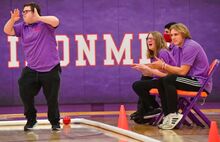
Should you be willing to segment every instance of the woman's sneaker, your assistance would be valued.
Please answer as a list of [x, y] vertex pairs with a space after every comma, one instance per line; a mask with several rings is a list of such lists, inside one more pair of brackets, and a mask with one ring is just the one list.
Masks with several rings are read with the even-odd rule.
[[172, 113], [168, 114], [164, 120], [165, 122], [158, 126], [160, 128], [166, 130], [170, 130], [174, 128], [179, 122], [182, 118], [184, 116], [182, 114], [176, 113]]
[[137, 116], [141, 113], [137, 111], [136, 111], [130, 115], [130, 120], [134, 120], [136, 116]]
[[152, 108], [154, 109], [150, 109], [147, 113], [144, 114], [144, 119], [146, 119], [153, 118], [157, 116], [162, 112], [161, 108]]
[[144, 109], [140, 109], [130, 115], [130, 120], [134, 120], [140, 117], [143, 117], [145, 113], [146, 113]]

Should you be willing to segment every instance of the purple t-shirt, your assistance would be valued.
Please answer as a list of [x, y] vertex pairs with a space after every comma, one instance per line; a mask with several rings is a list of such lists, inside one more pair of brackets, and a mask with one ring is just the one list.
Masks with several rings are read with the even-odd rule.
[[28, 62], [27, 66], [32, 69], [41, 72], [48, 72], [60, 62], [59, 53], [57, 49], [56, 48], [57, 44], [56, 43], [55, 36], [54, 31], [55, 33], [55, 28], [47, 24], [42, 22], [38, 22], [33, 24], [27, 25], [23, 22], [14, 25], [15, 35], [20, 38], [21, 44], [23, 48], [26, 61]]
[[[189, 39], [185, 39], [184, 43], [182, 47], [174, 47], [172, 50], [174, 57], [177, 63], [177, 66], [185, 65], [189, 65], [191, 67], [189, 71], [186, 76], [196, 77], [200, 84], [203, 84], [205, 80], [205, 78], [207, 78], [209, 66], [209, 64], [207, 56], [200, 44], [199, 44], [193, 40]], [[207, 92], [208, 91], [210, 93], [212, 89], [212, 81], [210, 80], [205, 88]]]
[[176, 66], [176, 62], [174, 58], [170, 52], [166, 49], [164, 49], [164, 48], [160, 50], [159, 53], [158, 58], [162, 59], [165, 63], [173, 66]]
[[[158, 54], [158, 58], [161, 59], [167, 64], [174, 66], [176, 66], [176, 62], [172, 55], [169, 51], [169, 50], [164, 48], [160, 50]], [[155, 58], [151, 58], [151, 62], [153, 62], [157, 60]], [[158, 76], [154, 76], [154, 78], [160, 78]]]

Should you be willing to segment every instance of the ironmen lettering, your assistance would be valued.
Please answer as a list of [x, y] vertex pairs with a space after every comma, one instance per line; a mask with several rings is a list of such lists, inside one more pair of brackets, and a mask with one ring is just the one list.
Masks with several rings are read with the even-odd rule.
[[[84, 35], [82, 34], [78, 34], [74, 35], [74, 42], [72, 45], [70, 42], [70, 38], [66, 35], [56, 35], [57, 47], [61, 54], [60, 55], [61, 60], [60, 63], [62, 67], [65, 67], [73, 65], [77, 67], [90, 66], [97, 66], [97, 55], [102, 54], [106, 56], [103, 59], [103, 65], [107, 66], [122, 65], [129, 65], [134, 63], [134, 59], [132, 59], [132, 48], [140, 49], [140, 57], [138, 62], [144, 64], [150, 62], [146, 57], [146, 53], [147, 49], [146, 42], [147, 33], [138, 33], [138, 39], [141, 47], [132, 47], [132, 43], [134, 39], [134, 35], [131, 33], [126, 33], [121, 40], [120, 45], [117, 45], [114, 38], [111, 34], [103, 34], [101, 41], [97, 34], [88, 34]], [[18, 48], [19, 38], [12, 36], [8, 36], [9, 48], [9, 54], [8, 68], [20, 68], [20, 61], [18, 55]], [[98, 42], [103, 42], [104, 47], [97, 47], [96, 44]], [[97, 48], [103, 48], [104, 53], [97, 53]], [[76, 59], [75, 61], [71, 61], [71, 58], [74, 54]], [[25, 64], [28, 64], [24, 61], [21, 61]], [[71, 50], [75, 48], [77, 50]]]

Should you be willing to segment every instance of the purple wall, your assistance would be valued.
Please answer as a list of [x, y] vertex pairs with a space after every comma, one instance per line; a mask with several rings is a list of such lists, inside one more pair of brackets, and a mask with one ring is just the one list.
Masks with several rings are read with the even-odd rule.
[[[107, 103], [130, 102], [136, 102], [137, 98], [131, 88], [132, 83], [140, 77], [139, 73], [131, 69], [128, 64], [132, 62], [138, 63], [142, 56], [142, 50], [144, 47], [139, 36], [143, 35], [149, 31], [156, 30], [163, 32], [163, 26], [170, 21], [183, 22], [188, 26], [191, 32], [193, 39], [199, 42], [204, 48], [208, 56], [210, 61], [216, 58], [220, 58], [220, 36], [218, 35], [220, 32], [220, 0], [185, 0], [183, 1], [169, 0], [80, 0], [38, 0], [42, 10], [42, 15], [55, 15], [60, 19], [61, 23], [56, 32], [57, 37], [62, 39], [57, 41], [61, 57], [64, 60], [63, 67], [60, 102], [63, 104], [82, 103]], [[29, 1], [23, 0], [1, 0], [0, 5], [1, 20], [0, 21], [1, 28], [0, 37], [0, 72], [0, 95], [1, 105], [14, 105], [21, 104], [19, 97], [18, 90], [17, 80], [20, 75], [21, 70], [24, 65], [24, 60], [22, 51], [19, 42], [15, 45], [11, 45], [15, 40], [8, 42], [8, 37], [3, 32], [4, 25], [10, 16], [10, 10], [17, 8], [21, 10], [24, 3]], [[218, 69], [214, 77], [214, 86], [213, 91], [209, 99], [211, 101], [220, 101], [219, 88], [220, 81], [218, 75], [220, 70]], [[124, 52], [121, 57], [117, 51], [118, 60], [111, 53], [107, 52], [110, 46], [115, 45], [120, 50], [126, 47], [127, 56]], [[17, 48], [16, 53], [19, 66], [13, 64], [10, 68], [8, 63], [11, 59], [10, 52], [12, 46]], [[83, 46], [83, 36], [91, 50], [94, 48], [95, 53], [89, 52], [92, 57], [88, 57], [89, 54], [85, 55], [87, 53], [80, 54], [79, 51]], [[44, 97], [41, 92], [37, 97], [36, 103], [45, 103]], [[112, 55], [113, 64], [105, 63], [106, 57]], [[86, 61], [85, 64], [75, 62], [82, 58]], [[89, 40], [89, 36], [96, 39]], [[124, 57], [129, 60], [123, 62]], [[90, 45], [92, 41], [94, 41], [94, 45]], [[67, 49], [64, 54], [64, 48]]]

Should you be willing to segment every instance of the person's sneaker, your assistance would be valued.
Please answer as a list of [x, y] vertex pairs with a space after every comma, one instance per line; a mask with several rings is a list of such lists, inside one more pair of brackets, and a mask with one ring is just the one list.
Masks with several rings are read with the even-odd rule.
[[133, 120], [142, 115], [143, 114], [139, 111], [137, 111], [133, 113], [130, 115], [130, 120]]
[[136, 111], [130, 115], [130, 120], [133, 120], [133, 116], [134, 118], [138, 113], [138, 111]]
[[174, 128], [179, 122], [182, 118], [184, 116], [182, 114], [176, 113], [172, 113], [168, 114], [167, 118], [168, 117], [166, 121], [166, 123], [161, 126], [161, 129], [166, 130], [170, 130]]
[[61, 127], [60, 128], [60, 124], [52, 124], [52, 130], [55, 131], [60, 131]]
[[144, 119], [152, 118], [157, 116], [162, 112], [161, 108], [155, 108], [148, 111], [148, 112], [144, 114]]
[[37, 122], [35, 119], [33, 120], [27, 120], [27, 122], [24, 127], [24, 131], [28, 131], [31, 130], [36, 126]]
[[168, 116], [164, 116], [163, 119], [162, 123], [158, 125], [158, 128], [162, 129], [162, 126], [168, 123], [169, 121], [169, 116], [167, 115]]
[[143, 116], [139, 116], [138, 118], [138, 116], [134, 118], [133, 121], [138, 124], [142, 124], [151, 123], [152, 122], [152, 118], [144, 119]]

